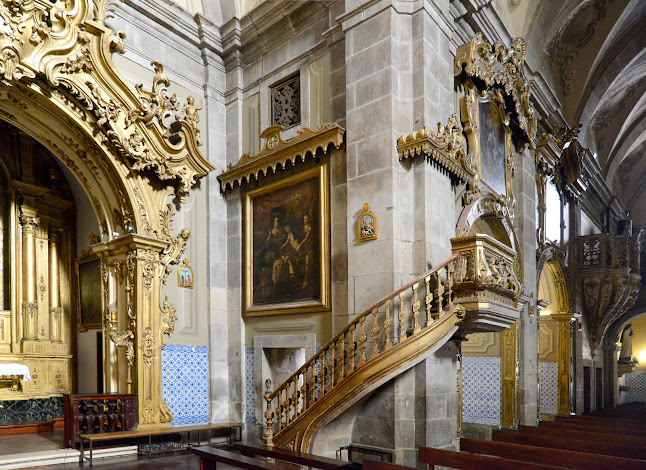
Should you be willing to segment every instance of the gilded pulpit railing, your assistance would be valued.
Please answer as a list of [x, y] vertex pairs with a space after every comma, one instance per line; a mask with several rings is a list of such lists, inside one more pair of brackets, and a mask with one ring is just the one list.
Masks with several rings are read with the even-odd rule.
[[640, 269], [641, 231], [632, 236], [626, 235], [596, 234], [581, 237], [579, 241], [580, 245], [580, 261], [581, 285], [583, 293], [583, 310], [582, 318], [587, 330], [592, 356], [601, 342], [604, 333], [608, 325], [634, 305], [638, 294], [641, 280]]
[[484, 233], [451, 239], [452, 249], [457, 256], [454, 285], [455, 301], [466, 309], [467, 319], [461, 327], [467, 333], [478, 331], [501, 331], [509, 327], [520, 318], [518, 302], [522, 289], [522, 284], [519, 279], [517, 254], [513, 249]]
[[423, 359], [424, 353], [448, 340], [457, 329], [457, 325], [463, 318], [464, 310], [453, 302], [453, 289], [457, 258], [454, 254], [448, 260], [386, 296], [358, 316], [327, 344], [275, 390], [271, 392], [271, 380], [266, 381], [267, 391], [264, 396], [266, 403], [264, 443], [299, 450], [308, 450], [309, 444], [318, 424], [350, 406], [357, 399], [392, 377]]

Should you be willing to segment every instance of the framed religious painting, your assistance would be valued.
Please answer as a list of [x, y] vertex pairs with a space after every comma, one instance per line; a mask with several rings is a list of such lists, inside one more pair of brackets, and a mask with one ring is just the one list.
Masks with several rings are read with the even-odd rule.
[[100, 261], [98, 257], [94, 255], [89, 255], [75, 259], [75, 267], [77, 283], [77, 311], [78, 327], [79, 331], [102, 328], [103, 302], [101, 272]]
[[245, 265], [245, 312], [248, 316], [322, 311], [330, 309], [330, 247], [329, 243], [330, 233], [328, 179], [328, 169], [327, 164], [295, 174], [262, 188], [247, 193], [245, 203], [244, 229], [245, 235], [244, 257]]

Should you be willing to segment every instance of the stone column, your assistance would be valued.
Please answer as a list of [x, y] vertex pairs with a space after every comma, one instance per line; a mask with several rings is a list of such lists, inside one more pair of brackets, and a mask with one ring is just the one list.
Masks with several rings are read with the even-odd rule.
[[19, 220], [22, 226], [22, 289], [23, 339], [32, 340], [37, 340], [38, 336], [38, 317], [37, 294], [36, 265], [36, 247], [35, 238], [38, 226], [40, 222], [35, 213], [31, 214], [24, 210]]
[[[581, 312], [583, 303], [581, 285], [578, 266], [580, 266], [578, 241], [581, 234], [581, 206], [577, 196], [566, 192], [568, 207], [568, 214], [566, 225], [568, 236], [567, 248], [568, 258], [567, 267], [568, 291], [571, 312]], [[572, 337], [572, 384], [574, 399], [573, 408], [574, 412], [579, 413], [583, 412], [584, 403], [583, 396], [583, 331], [576, 328]]]
[[617, 405], [617, 377], [618, 373], [617, 366], [617, 346], [614, 342], [614, 338], [607, 336], [604, 341], [603, 346], [604, 388], [604, 394], [603, 407], [613, 407]]
[[570, 414], [570, 377], [571, 355], [571, 345], [570, 324], [572, 316], [570, 313], [555, 313], [550, 316], [557, 321], [557, 351], [558, 373], [558, 399], [557, 414], [566, 416]]
[[60, 299], [60, 279], [59, 266], [60, 246], [62, 238], [62, 230], [59, 228], [51, 228], [49, 232], [49, 325], [49, 334], [51, 342], [62, 342], [62, 337], [61, 333], [62, 309]]

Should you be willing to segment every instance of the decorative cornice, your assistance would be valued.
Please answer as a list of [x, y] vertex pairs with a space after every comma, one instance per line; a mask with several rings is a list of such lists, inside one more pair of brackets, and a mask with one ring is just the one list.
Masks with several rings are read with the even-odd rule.
[[423, 155], [445, 170], [453, 177], [464, 183], [471, 182], [476, 173], [475, 162], [468, 159], [465, 145], [461, 137], [462, 130], [456, 114], [451, 114], [446, 126], [438, 122], [438, 134], [432, 134], [425, 127], [420, 131], [401, 136], [397, 141], [397, 149], [400, 160], [418, 155]]
[[297, 136], [287, 141], [283, 140], [281, 134], [282, 126], [270, 126], [261, 133], [260, 137], [264, 139], [263, 149], [256, 155], [244, 154], [235, 165], [230, 165], [227, 170], [218, 176], [222, 192], [226, 190], [227, 186], [232, 189], [236, 182], [240, 185], [250, 180], [251, 176], [258, 178], [260, 174], [266, 175], [269, 169], [275, 173], [279, 164], [284, 169], [288, 161], [295, 165], [297, 159], [304, 161], [308, 155], [315, 156], [318, 148], [325, 154], [331, 144], [338, 149], [343, 145], [345, 130], [336, 123], [332, 124], [327, 123], [322, 125], [320, 129], [316, 131], [306, 128], [299, 130]]
[[514, 109], [510, 110], [528, 142], [533, 143], [535, 138], [537, 125], [533, 107], [530, 101], [530, 89], [523, 70], [525, 55], [525, 40], [519, 37], [513, 41], [509, 49], [501, 42], [496, 42], [493, 46], [485, 41], [481, 33], [477, 33], [471, 41], [459, 47], [456, 54], [454, 65], [454, 76], [459, 76], [463, 73], [470, 77], [474, 77], [482, 80], [487, 88], [491, 88], [495, 86], [501, 87], [507, 95], [511, 97], [514, 102]]

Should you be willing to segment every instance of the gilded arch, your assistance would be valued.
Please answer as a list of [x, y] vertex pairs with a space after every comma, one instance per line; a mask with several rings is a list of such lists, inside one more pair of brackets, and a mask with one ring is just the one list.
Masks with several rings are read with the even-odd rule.
[[101, 230], [101, 241], [93, 245], [93, 251], [101, 258], [104, 293], [104, 330], [120, 350], [106, 369], [111, 378], [107, 391], [132, 392], [139, 394], [139, 423], [145, 427], [169, 422], [172, 418], [161, 396], [161, 351], [164, 346], [164, 335], [173, 332], [174, 308], [161, 298], [161, 288], [169, 275], [171, 265], [178, 263], [189, 237], [188, 229], [173, 237], [170, 230], [171, 207], [166, 201], [174, 194], [181, 202], [198, 180], [214, 168], [199, 152], [200, 135], [197, 126], [197, 109], [191, 99], [184, 105], [166, 91], [170, 83], [158, 61], [152, 64], [156, 73], [150, 90], [140, 84], [133, 88], [112, 63], [112, 53], [124, 51], [123, 33], [113, 33], [103, 22], [108, 6], [108, 0], [69, 0], [65, 2], [45, 0], [0, 0], [0, 17], [4, 22], [0, 35], [0, 118], [38, 139], [74, 174], [90, 199]]

